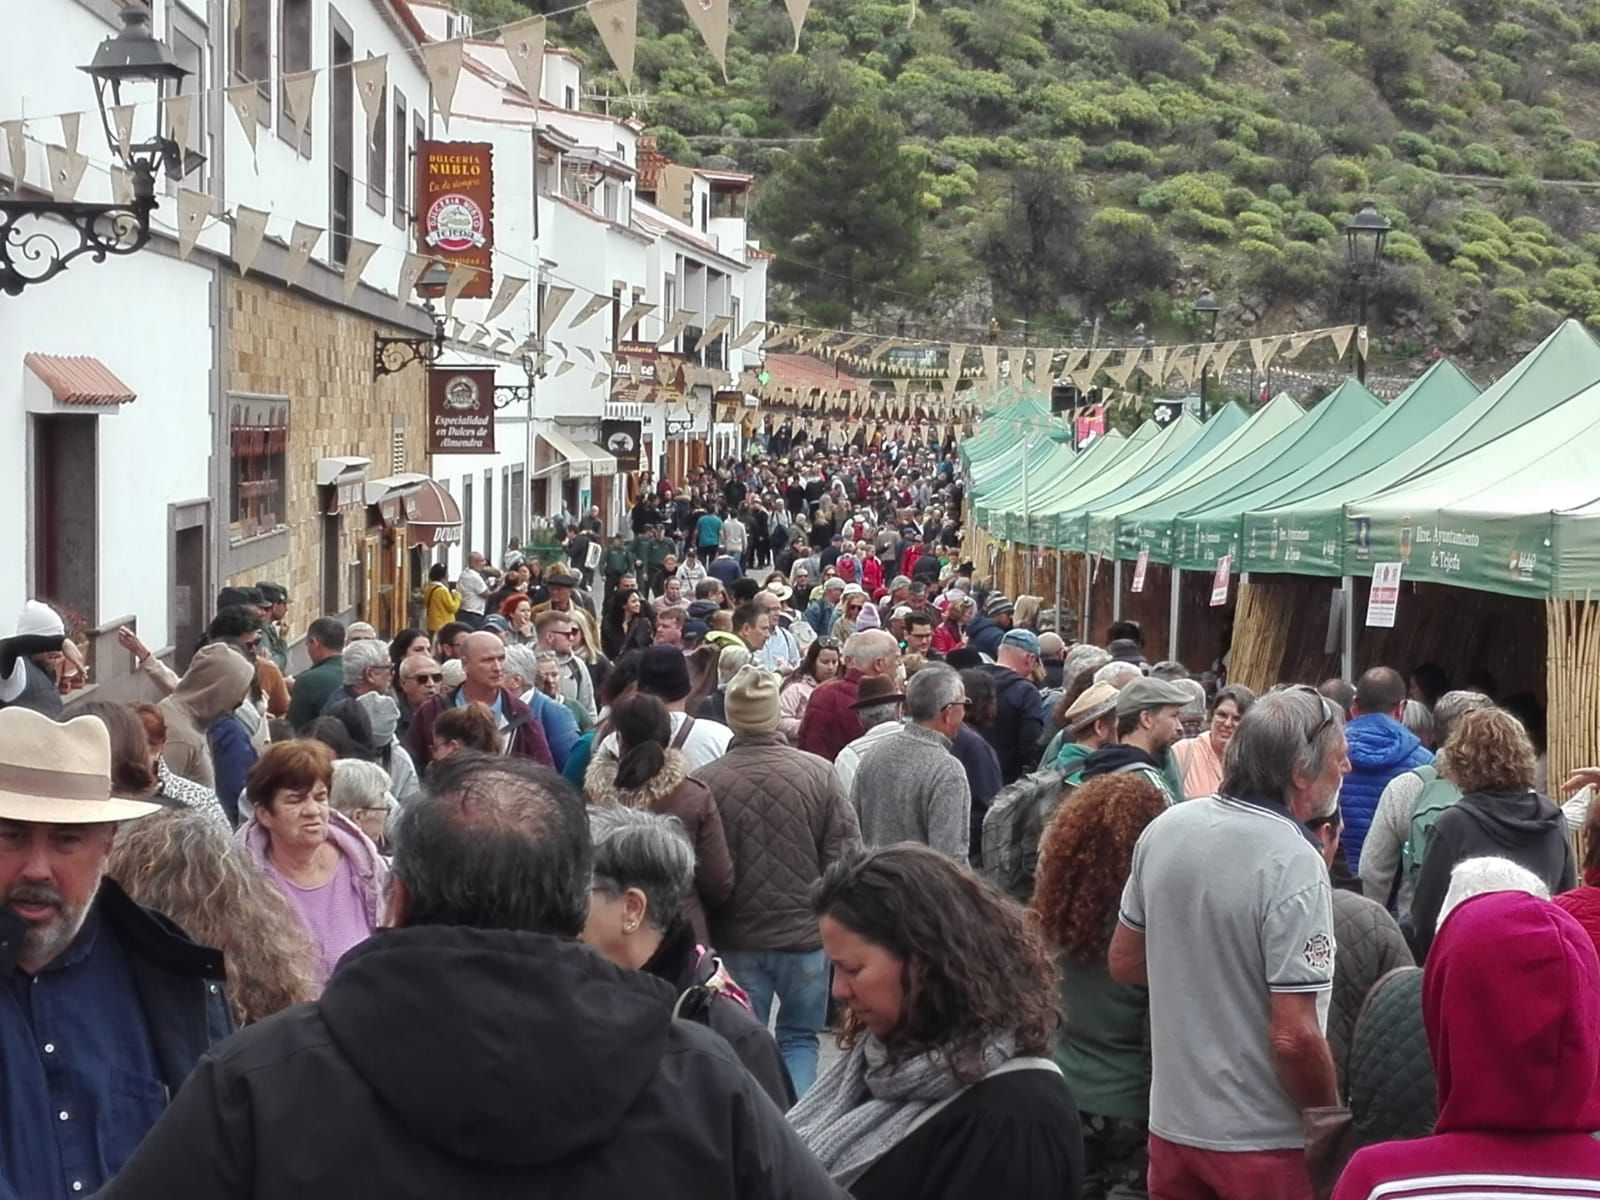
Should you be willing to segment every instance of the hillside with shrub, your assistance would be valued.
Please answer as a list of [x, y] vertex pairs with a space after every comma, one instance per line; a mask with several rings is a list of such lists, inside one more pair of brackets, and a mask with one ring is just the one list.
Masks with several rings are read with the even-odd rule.
[[[1600, 324], [1600, 195], [1573, 184], [1600, 183], [1600, 0], [932, 0], [917, 9], [873, 0], [816, 0], [797, 52], [782, 3], [734, 0], [726, 82], [676, 0], [643, 0], [633, 96], [613, 73], [584, 12], [553, 19], [552, 37], [587, 54], [594, 106], [639, 116], [673, 157], [757, 172], [756, 231], [775, 252], [773, 312], [783, 317], [895, 331], [1000, 327], [1049, 341], [1096, 317], [1116, 328], [1181, 329], [1198, 288], [1213, 286], [1225, 307], [1224, 328], [1286, 329], [1353, 319], [1354, 303], [1340, 227], [1365, 195], [1395, 224], [1373, 294], [1378, 352], [1402, 358], [1440, 347], [1479, 362], [1502, 362], [1568, 314]], [[480, 27], [520, 15], [522, 0], [473, 0]]]

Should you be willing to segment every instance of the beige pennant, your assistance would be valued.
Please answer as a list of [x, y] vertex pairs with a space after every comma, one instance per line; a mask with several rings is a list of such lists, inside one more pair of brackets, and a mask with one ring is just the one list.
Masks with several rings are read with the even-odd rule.
[[286, 109], [296, 131], [297, 139], [303, 141], [313, 113], [317, 72], [313, 70], [285, 76], [281, 80]]
[[660, 347], [672, 342], [676, 339], [697, 315], [691, 310], [679, 309], [657, 339], [655, 344]]
[[1111, 352], [1109, 348], [1090, 350], [1085, 367], [1083, 368], [1087, 382], [1091, 385], [1096, 377], [1110, 357]]
[[984, 344], [980, 349], [983, 365], [983, 377], [991, 383], [997, 381], [999, 356], [998, 347], [992, 344]]
[[74, 201], [88, 163], [88, 157], [82, 153], [49, 143], [46, 150], [52, 196], [57, 203], [65, 204]]
[[600, 294], [595, 294], [587, 301], [569, 323], [569, 328], [577, 328], [605, 309], [612, 307], [614, 303], [614, 297]]
[[1081, 370], [1087, 360], [1089, 352], [1085, 349], [1066, 348], [1062, 351], [1064, 356], [1057, 378], [1064, 379]]
[[965, 345], [953, 343], [948, 347], [946, 369], [948, 379], [953, 384], [962, 377], [965, 356], [967, 349]]
[[474, 347], [482, 347], [487, 345], [493, 335], [486, 325], [480, 325], [474, 331], [468, 340], [468, 344]]
[[346, 301], [350, 300], [361, 280], [361, 275], [379, 247], [376, 243], [357, 238], [350, 238], [348, 247], [343, 280], [343, 294]]
[[592, 375], [591, 384], [593, 389], [601, 391], [608, 391], [610, 384], [610, 378], [609, 374], [603, 371], [597, 371]]
[[1212, 373], [1219, 378], [1224, 376], [1231, 360], [1243, 343], [1239, 340], [1229, 340], [1215, 347], [1211, 359]]
[[529, 282], [526, 278], [502, 275], [498, 288], [485, 317], [485, 321], [493, 321], [506, 310], [513, 301], [523, 290]]
[[558, 379], [575, 368], [576, 364], [572, 360], [568, 359], [561, 362], [557, 367], [551, 377], [553, 379]]
[[288, 247], [289, 255], [285, 278], [286, 283], [292, 286], [296, 285], [308, 262], [313, 250], [325, 231], [323, 227], [304, 222], [296, 221], [293, 226]]
[[1147, 361], [1142, 365], [1141, 369], [1148, 379], [1158, 387], [1164, 383], [1170, 347], [1163, 345], [1155, 345], [1150, 347]]
[[890, 338], [882, 340], [866, 357], [867, 363], [878, 363], [892, 349], [902, 344], [899, 340]]
[[1299, 355], [1313, 340], [1322, 335], [1322, 331], [1312, 331], [1308, 332], [1300, 332], [1288, 335], [1286, 345], [1282, 352], [1282, 357], [1290, 361], [1295, 360]]
[[554, 329], [558, 318], [575, 293], [575, 288], [563, 286], [552, 286], [546, 291], [545, 299], [540, 311], [540, 329], [547, 334]]
[[247, 274], [259, 253], [263, 240], [269, 213], [241, 205], [236, 210], [233, 223], [232, 256], [240, 271], [241, 277]]
[[1342, 360], [1348, 348], [1356, 327], [1352, 325], [1348, 325], [1335, 328], [1329, 331], [1327, 335], [1331, 344], [1334, 348], [1336, 361]]
[[169, 135], [181, 152], [190, 148], [189, 136], [192, 122], [193, 106], [193, 95], [176, 95], [166, 98], [164, 105]]
[[1186, 386], [1192, 386], [1198, 373], [1197, 348], [1191, 347], [1182, 347], [1172, 357], [1168, 373], [1176, 373]]
[[501, 31], [502, 44], [525, 92], [531, 100], [538, 101], [542, 90], [542, 68], [546, 38], [546, 17], [536, 16], [503, 27]]
[[228, 106], [237, 116], [253, 155], [256, 151], [256, 133], [259, 126], [259, 106], [262, 99], [257, 83], [249, 82], [225, 88], [225, 93]]
[[8, 158], [14, 191], [20, 191], [26, 175], [26, 140], [24, 132], [24, 122], [20, 118], [0, 122], [0, 130], [3, 130], [8, 150]]
[[1282, 336], [1271, 336], [1252, 339], [1249, 344], [1253, 362], [1257, 371], [1264, 375], [1270, 367], [1271, 362], [1283, 340]]
[[1133, 371], [1138, 365], [1143, 356], [1142, 350], [1138, 348], [1129, 348], [1124, 350], [1120, 361], [1117, 366], [1105, 368], [1105, 372], [1117, 389], [1124, 389]]
[[180, 258], [187, 259], [194, 246], [208, 216], [212, 209], [212, 198], [204, 193], [185, 187], [180, 187], [178, 192], [177, 211], [177, 223], [178, 245]]
[[626, 82], [632, 84], [637, 33], [638, 0], [587, 0], [585, 4], [603, 44], [618, 72]]
[[[718, 340], [731, 324], [731, 318], [724, 316], [719, 316], [712, 320], [706, 327], [695, 348], [696, 353], [702, 352]], [[690, 0], [692, 4], [696, 0]]]
[[420, 50], [425, 70], [431, 86], [434, 106], [447, 125], [452, 112], [453, 101], [462, 68], [464, 53], [464, 42], [458, 39], [423, 45]]
[[404, 259], [397, 284], [396, 296], [404, 303], [409, 300], [429, 262], [428, 257], [415, 253], [407, 253]]
[[729, 24], [729, 0], [682, 0], [683, 6], [704, 40], [714, 60], [727, 79], [726, 52]]
[[579, 344], [575, 348], [588, 364], [592, 365], [597, 361], [595, 353], [587, 346]]
[[377, 123], [385, 108], [387, 91], [387, 55], [378, 55], [357, 62], [351, 66], [352, 81], [365, 111], [367, 128], [366, 142], [368, 146], [372, 145]]
[[801, 327], [790, 325], [781, 325], [775, 327], [766, 338], [761, 348], [767, 350], [775, 350], [793, 341], [799, 332]]
[[750, 344], [765, 328], [765, 322], [752, 320], [748, 322], [732, 342], [730, 349], [740, 349]]
[[124, 162], [128, 160], [131, 148], [132, 129], [137, 106], [132, 104], [113, 106], [110, 111], [120, 159]]
[[1362, 325], [1357, 328], [1356, 337], [1357, 354], [1364, 360], [1368, 359], [1369, 347], [1369, 334], [1367, 325]]
[[842, 342], [835, 346], [830, 348], [830, 353], [837, 355], [847, 354], [861, 346], [871, 339], [867, 335], [858, 334], [848, 337]]
[[640, 302], [634, 304], [623, 314], [618, 326], [618, 337], [623, 340], [629, 340], [627, 335], [641, 320], [655, 311], [657, 306], [652, 303]]
[[126, 168], [113, 164], [109, 168], [112, 199], [113, 203], [119, 205], [130, 205], [137, 199], [132, 174]]
[[62, 113], [59, 118], [61, 125], [63, 137], [63, 145], [70, 154], [77, 152], [82, 114], [77, 112]]
[[801, 32], [812, 0], [785, 0], [785, 6], [794, 31], [794, 51], [799, 52]]
[[448, 316], [453, 310], [453, 305], [466, 287], [473, 279], [477, 273], [477, 269], [470, 265], [462, 262], [458, 262], [452, 265], [444, 294], [445, 311]]

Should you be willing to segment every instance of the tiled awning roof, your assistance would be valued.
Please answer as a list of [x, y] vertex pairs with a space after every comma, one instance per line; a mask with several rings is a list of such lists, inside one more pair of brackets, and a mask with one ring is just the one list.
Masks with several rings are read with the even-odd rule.
[[97, 358], [90, 356], [61, 356], [30, 352], [24, 356], [24, 363], [49, 389], [57, 402], [70, 405], [106, 407], [133, 401], [137, 396]]

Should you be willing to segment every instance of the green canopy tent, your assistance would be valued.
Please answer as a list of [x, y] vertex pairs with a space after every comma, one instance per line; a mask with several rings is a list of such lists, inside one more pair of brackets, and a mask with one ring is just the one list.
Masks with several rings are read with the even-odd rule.
[[[1097, 438], [1076, 455], [1066, 470], [1047, 482], [1059, 487], [1064, 480], [1085, 478], [1108, 468], [1137, 444], [1132, 438], [1113, 431], [1105, 436]], [[1032, 493], [1025, 489], [1017, 504], [995, 511], [987, 525], [992, 535], [1009, 541], [1022, 541], [1030, 526], [1029, 520], [1032, 503]]]
[[1006, 386], [996, 392], [994, 408], [978, 418], [978, 429], [960, 444], [960, 453], [970, 473], [982, 461], [1003, 453], [1019, 445], [1025, 437], [1046, 426], [1061, 429], [1066, 428], [1051, 415], [1048, 396], [1031, 384]]
[[1038, 490], [1071, 468], [1077, 456], [1070, 443], [1056, 440], [1052, 435], [1040, 432], [1032, 435], [1010, 452], [1000, 457], [985, 460], [985, 466], [992, 466], [986, 477], [980, 476], [974, 482], [978, 485], [972, 501], [973, 512], [978, 522], [986, 527], [991, 526], [997, 516], [1011, 509], [1020, 509], [1028, 492]]
[[[1354, 378], [1347, 378], [1312, 410], [1307, 419], [1298, 422], [1252, 454], [1138, 514], [1147, 534], [1161, 530], [1151, 554], [1152, 561], [1168, 562], [1183, 570], [1215, 571], [1222, 556], [1236, 555], [1242, 511], [1238, 499], [1278, 482], [1383, 415], [1385, 405]], [[1235, 556], [1230, 564], [1238, 571], [1239, 562]]]
[[1164, 428], [1153, 420], [1145, 421], [1130, 439], [1131, 449], [1111, 464], [1087, 477], [1082, 473], [1060, 480], [1052, 487], [1037, 494], [1032, 506], [1033, 522], [1029, 539], [1032, 544], [1053, 547], [1059, 546], [1058, 525], [1061, 514], [1107, 492], [1129, 479], [1144, 475], [1167, 458], [1180, 454], [1203, 431], [1200, 422], [1189, 414], [1183, 414]]

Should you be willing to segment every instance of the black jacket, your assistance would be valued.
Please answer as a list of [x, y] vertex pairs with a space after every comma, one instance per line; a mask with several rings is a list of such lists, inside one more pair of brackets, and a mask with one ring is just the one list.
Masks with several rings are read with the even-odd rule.
[[1032, 682], [1009, 668], [988, 663], [983, 668], [995, 683], [997, 706], [995, 717], [983, 732], [998, 757], [1002, 781], [1009, 784], [1036, 767], [1043, 747], [1047, 716], [1041, 694]]
[[207, 1056], [127, 1166], [101, 1194], [102, 1200], [180, 1196], [189, 1200], [345, 1200], [349, 1198], [596, 1198], [833, 1197], [832, 1185], [725, 1043], [706, 1028], [671, 1018], [674, 990], [660, 979], [614, 966], [575, 941], [530, 933], [445, 927], [384, 930], [345, 956], [319, 1002], [296, 1006], [243, 1031]]
[[1572, 889], [1576, 881], [1576, 869], [1562, 811], [1548, 799], [1531, 790], [1523, 793], [1466, 793], [1458, 803], [1441, 814], [1431, 830], [1412, 902], [1411, 915], [1417, 962], [1424, 962], [1436, 930], [1437, 919], [1455, 865], [1465, 859], [1489, 855], [1511, 859], [1543, 880], [1553, 894]]
[[856, 1200], [962, 1200], [1078, 1197], [1083, 1179], [1083, 1153], [1077, 1108], [1062, 1078], [1054, 1073], [1028, 1069], [978, 1083], [890, 1151], [855, 1182], [849, 1193]]

